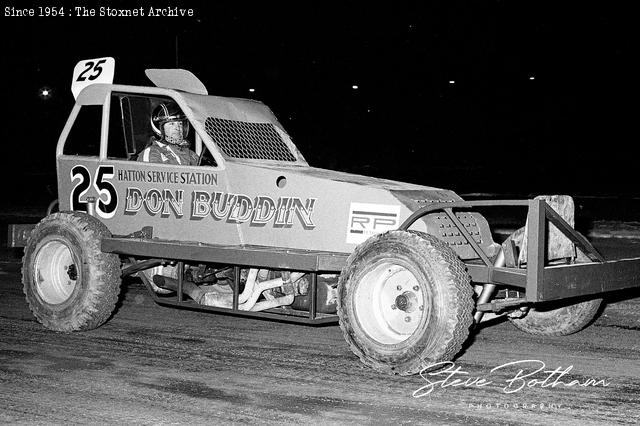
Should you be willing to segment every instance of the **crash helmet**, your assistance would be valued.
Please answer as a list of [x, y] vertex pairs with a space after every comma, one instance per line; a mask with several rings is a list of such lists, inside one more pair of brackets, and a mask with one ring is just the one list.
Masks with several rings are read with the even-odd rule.
[[183, 132], [181, 141], [167, 141], [171, 143], [180, 143], [188, 135], [189, 129], [189, 122], [177, 104], [173, 102], [164, 102], [157, 105], [152, 112], [150, 119], [151, 126], [155, 134], [163, 140], [167, 140], [164, 129], [164, 125], [169, 122], [178, 121], [182, 122], [183, 124], [182, 128]]

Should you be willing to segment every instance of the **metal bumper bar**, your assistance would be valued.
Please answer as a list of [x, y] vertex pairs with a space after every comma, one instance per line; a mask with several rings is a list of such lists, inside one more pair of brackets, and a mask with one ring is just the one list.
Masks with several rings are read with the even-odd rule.
[[599, 293], [632, 288], [640, 286], [640, 258], [631, 258], [595, 263], [585, 263], [544, 267], [537, 275], [536, 279], [541, 281], [532, 282], [532, 276], [527, 273], [527, 269], [487, 267], [483, 265], [467, 265], [472, 281], [476, 283], [489, 283], [525, 289], [527, 302], [540, 302], [581, 296], [594, 295]]
[[[426, 206], [415, 212], [401, 225], [400, 229], [407, 230], [420, 218], [435, 211], [444, 211], [449, 217], [476, 252], [481, 263], [467, 263], [467, 267], [473, 281], [477, 283], [485, 283], [500, 284], [525, 289], [527, 302], [539, 302], [588, 295], [629, 288], [640, 287], [640, 258], [605, 261], [589, 241], [576, 231], [542, 199], [530, 200], [486, 200], [439, 203]], [[477, 207], [510, 207], [512, 206], [528, 207], [527, 221], [528, 225], [527, 239], [528, 245], [526, 268], [514, 268], [494, 267], [491, 261], [459, 222], [452, 209], [467, 209]], [[587, 263], [552, 266], [545, 266], [547, 221], [552, 223], [594, 263]]]

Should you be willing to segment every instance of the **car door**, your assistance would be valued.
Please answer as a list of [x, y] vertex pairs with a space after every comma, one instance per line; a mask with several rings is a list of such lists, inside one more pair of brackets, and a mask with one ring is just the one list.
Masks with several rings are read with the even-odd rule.
[[226, 192], [228, 185], [224, 164], [218, 164], [193, 126], [186, 138], [200, 157], [200, 165], [163, 164], [137, 161], [153, 135], [149, 119], [150, 113], [158, 103], [172, 100], [166, 97], [138, 93], [114, 92], [108, 95], [103, 105], [83, 105], [75, 108], [67, 136], [58, 152], [58, 174], [60, 209], [89, 211], [103, 221], [114, 235], [128, 235], [150, 225], [153, 229], [153, 237], [168, 240], [187, 241], [217, 244], [239, 244], [237, 225], [216, 219], [210, 212], [217, 192]]

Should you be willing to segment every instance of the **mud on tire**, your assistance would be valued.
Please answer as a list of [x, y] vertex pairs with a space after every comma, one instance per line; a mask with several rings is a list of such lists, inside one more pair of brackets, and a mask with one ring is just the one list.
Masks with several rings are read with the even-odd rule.
[[102, 238], [112, 236], [105, 225], [95, 218], [80, 212], [59, 212], [45, 217], [34, 229], [28, 241], [23, 259], [22, 277], [23, 289], [30, 308], [36, 319], [49, 329], [64, 332], [93, 329], [104, 323], [110, 316], [117, 301], [120, 285], [120, 261], [117, 255], [102, 252], [100, 246]]
[[449, 246], [431, 235], [417, 232], [390, 231], [370, 238], [355, 249], [348, 259], [340, 277], [338, 291], [338, 311], [340, 327], [351, 350], [367, 365], [381, 372], [404, 375], [415, 374], [431, 363], [452, 359], [459, 351], [469, 332], [474, 306], [472, 297], [473, 293], [465, 266]]

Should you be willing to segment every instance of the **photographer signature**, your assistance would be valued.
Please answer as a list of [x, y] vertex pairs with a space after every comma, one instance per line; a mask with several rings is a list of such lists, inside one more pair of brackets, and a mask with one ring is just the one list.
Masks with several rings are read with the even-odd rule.
[[[492, 369], [487, 377], [473, 377], [461, 367], [450, 361], [445, 361], [429, 365], [421, 370], [420, 375], [427, 383], [413, 392], [413, 398], [419, 398], [430, 394], [437, 388], [473, 387], [480, 388], [494, 384], [501, 387], [504, 394], [516, 393], [526, 388], [555, 388], [559, 386], [568, 387], [578, 386], [583, 387], [607, 387], [610, 383], [603, 379], [588, 378], [580, 380], [568, 380], [565, 376], [571, 372], [573, 365], [565, 368], [560, 366], [554, 369], [548, 369], [543, 361], [537, 360], [522, 360], [505, 363]], [[517, 372], [506, 379], [490, 379], [491, 374], [504, 372], [508, 368], [516, 368]]]

